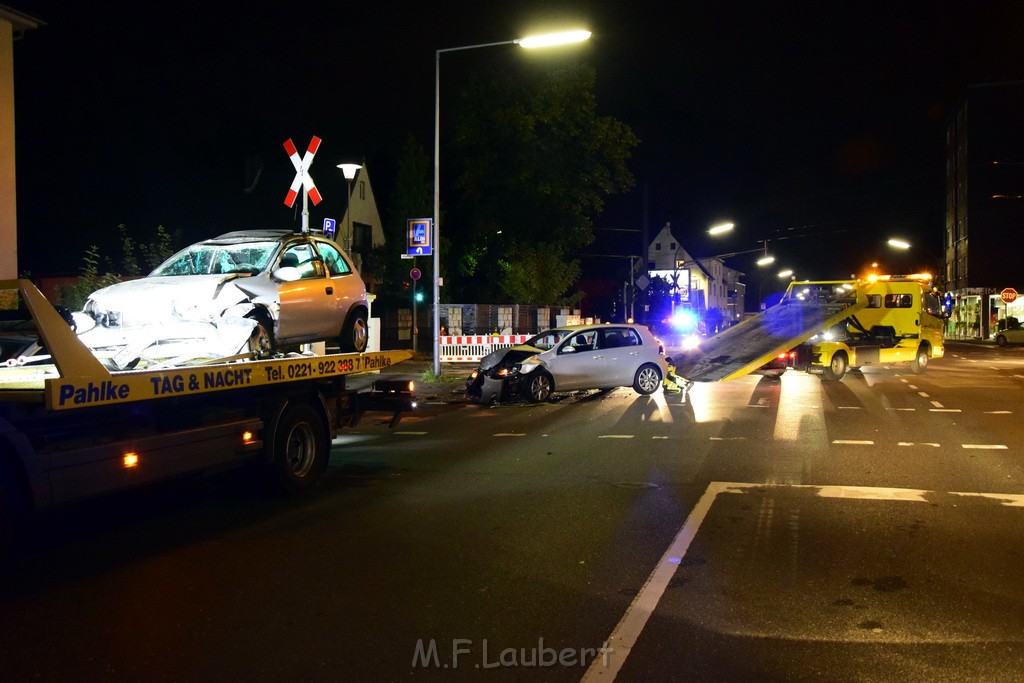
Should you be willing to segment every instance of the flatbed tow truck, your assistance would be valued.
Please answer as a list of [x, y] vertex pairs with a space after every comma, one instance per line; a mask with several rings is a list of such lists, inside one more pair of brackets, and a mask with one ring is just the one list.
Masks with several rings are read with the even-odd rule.
[[927, 284], [929, 274], [873, 277], [864, 280], [798, 281], [790, 283], [780, 303], [700, 343], [697, 348], [675, 358], [676, 374], [691, 382], [724, 381], [752, 373], [776, 373], [788, 367], [821, 375], [824, 380], [841, 380], [848, 370], [870, 365], [907, 363], [913, 372], [924, 372], [930, 359], [944, 356], [943, 315], [940, 303]]
[[313, 486], [326, 469], [332, 440], [341, 427], [354, 426], [366, 411], [392, 412], [392, 428], [402, 412], [414, 409], [411, 381], [377, 381], [372, 391], [356, 392], [346, 388], [347, 375], [384, 369], [413, 356], [407, 351], [304, 355], [263, 360], [239, 357], [153, 370], [112, 370], [80, 340], [68, 323], [29, 280], [1, 280], [0, 295], [29, 315], [52, 363], [0, 365], [0, 558], [5, 554], [20, 519], [36, 511], [189, 473], [207, 471], [250, 461], [262, 462], [273, 483], [285, 493], [298, 493]]

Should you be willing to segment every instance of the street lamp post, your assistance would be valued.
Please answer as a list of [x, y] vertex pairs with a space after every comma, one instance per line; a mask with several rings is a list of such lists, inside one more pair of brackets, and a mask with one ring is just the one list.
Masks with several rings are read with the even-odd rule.
[[361, 165], [350, 163], [337, 164], [337, 167], [342, 170], [346, 180], [348, 192], [346, 199], [346, 234], [343, 242], [343, 246], [346, 252], [351, 256], [352, 236], [351, 202], [352, 186], [353, 181]]
[[440, 165], [439, 161], [440, 145], [440, 56], [444, 53], [469, 50], [502, 45], [517, 44], [524, 48], [533, 48], [546, 47], [587, 40], [592, 33], [588, 30], [574, 30], [540, 35], [511, 40], [440, 49], [435, 51], [434, 152], [434, 189], [432, 245], [433, 263], [433, 320], [432, 331], [433, 343], [433, 371], [435, 375], [440, 375], [440, 356], [439, 352], [440, 330], [440, 319], [439, 296], [442, 279], [440, 273]]

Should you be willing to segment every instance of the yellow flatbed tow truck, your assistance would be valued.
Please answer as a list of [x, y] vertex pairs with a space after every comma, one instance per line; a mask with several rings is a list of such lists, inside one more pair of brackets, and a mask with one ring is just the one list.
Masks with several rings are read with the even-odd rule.
[[924, 372], [930, 359], [944, 355], [943, 316], [940, 303], [927, 284], [930, 275], [876, 276], [864, 280], [798, 281], [790, 284], [780, 303], [704, 341], [695, 349], [676, 358], [676, 374], [692, 382], [724, 381], [759, 371], [786, 358], [784, 366], [822, 375], [824, 380], [840, 380], [847, 371], [869, 365], [907, 363], [913, 372]]
[[332, 439], [343, 426], [354, 425], [367, 410], [391, 412], [393, 427], [402, 412], [414, 409], [412, 382], [378, 381], [371, 391], [358, 392], [346, 389], [346, 376], [385, 368], [412, 357], [410, 351], [398, 351], [295, 356], [266, 360], [230, 359], [156, 370], [111, 371], [78, 337], [68, 323], [29, 280], [1, 280], [0, 308], [25, 314], [51, 361], [39, 364], [21, 364], [14, 358], [0, 364], [0, 557], [8, 547], [18, 520], [34, 511], [175, 476], [253, 461], [262, 462], [274, 483], [285, 493], [297, 493], [313, 486], [326, 469]]

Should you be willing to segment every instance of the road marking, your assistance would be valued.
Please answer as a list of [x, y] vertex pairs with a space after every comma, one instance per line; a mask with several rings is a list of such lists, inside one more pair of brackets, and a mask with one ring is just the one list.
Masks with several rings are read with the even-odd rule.
[[832, 443], [839, 445], [874, 445], [874, 441], [870, 440], [833, 440]]
[[984, 415], [985, 414], [1000, 415], [1005, 415], [1012, 414], [1012, 411], [1006, 410], [998, 410], [996, 411], [985, 411]]
[[985, 493], [975, 492], [952, 492], [951, 495], [967, 497], [981, 497], [1001, 501], [1005, 506], [1012, 507], [1024, 507], [1024, 495], [1014, 494]]
[[[850, 486], [829, 486], [738, 483], [712, 481], [687, 517], [677, 534], [606, 641], [608, 648], [607, 658], [599, 657], [594, 659], [581, 680], [585, 682], [614, 680], [624, 665], [648, 621], [653, 614], [718, 494], [745, 494], [763, 490], [769, 487], [801, 490], [816, 489], [818, 497], [854, 500], [878, 500], [896, 502], [929, 503], [929, 490]], [[951, 495], [984, 497], [1002, 501], [1007, 505], [1024, 507], [1024, 495], [951, 492]]]
[[961, 409], [936, 408], [935, 408], [931, 408], [928, 412], [939, 412], [958, 413], [962, 412]]
[[634, 435], [619, 435], [614, 434], [610, 435], [599, 435], [598, 438], [619, 439], [630, 439], [634, 438]]
[[1005, 445], [997, 444], [962, 444], [962, 448], [967, 449], [995, 450], [1006, 450], [1009, 448]]
[[918, 393], [920, 397], [928, 398], [930, 397], [928, 393], [921, 391], [918, 392]]
[[860, 410], [862, 406], [838, 406], [837, 408], [840, 410]]
[[944, 406], [938, 401], [933, 400], [931, 403], [935, 408], [943, 408]]
[[909, 388], [913, 390], [918, 390], [918, 387], [915, 385], [908, 385], [908, 389]]
[[651, 436], [652, 440], [667, 440], [671, 437], [665, 436]]
[[890, 410], [899, 411], [913, 412], [916, 411], [916, 408], [890, 408]]
[[937, 443], [925, 442], [920, 443], [910, 442], [898, 442], [897, 445], [900, 446], [910, 447], [915, 446], [925, 446], [938, 448], [941, 445]]
[[746, 440], [746, 437], [741, 436], [731, 437], [721, 437], [714, 436], [710, 437], [710, 441], [737, 441]]
[[394, 433], [395, 435], [416, 436], [421, 436], [429, 434], [425, 431], [395, 431]]
[[496, 437], [523, 437], [527, 435], [524, 433], [497, 433], [493, 435]]
[[611, 680], [616, 677], [658, 604], [682, 559], [717, 495], [724, 490], [722, 483], [712, 481], [688, 516], [671, 544], [607, 640], [610, 647], [610, 653], [607, 658], [595, 658], [582, 680]]

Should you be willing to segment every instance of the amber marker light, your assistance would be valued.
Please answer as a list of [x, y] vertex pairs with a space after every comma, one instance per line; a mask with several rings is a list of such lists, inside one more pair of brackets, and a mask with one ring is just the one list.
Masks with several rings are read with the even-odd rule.
[[242, 433], [241, 437], [244, 444], [252, 444], [255, 440], [255, 434], [251, 431], [247, 430]]
[[129, 452], [124, 454], [123, 453], [122, 464], [124, 468], [133, 468], [139, 465], [139, 455], [134, 452]]

